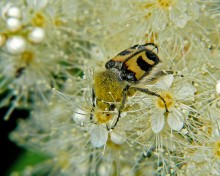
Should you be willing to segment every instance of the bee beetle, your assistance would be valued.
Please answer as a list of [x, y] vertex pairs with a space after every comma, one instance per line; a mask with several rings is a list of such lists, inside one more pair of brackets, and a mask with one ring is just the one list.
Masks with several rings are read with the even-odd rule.
[[151, 45], [158, 49], [156, 45], [153, 43], [147, 43], [143, 45], [135, 45], [121, 52], [105, 64], [106, 69], [114, 70], [118, 71], [121, 78], [123, 80], [134, 83], [140, 80], [144, 77], [150, 74], [150, 73], [155, 66], [161, 62], [158, 56], [153, 51], [148, 49], [147, 46]]
[[[157, 55], [153, 50], [148, 49], [147, 46], [152, 46], [158, 50], [157, 46], [153, 43], [148, 43], [141, 45], [135, 45], [121, 52], [114, 57], [110, 60], [106, 62], [105, 66], [106, 70], [94, 74], [93, 97], [93, 107], [92, 112], [95, 108], [97, 106], [101, 109], [106, 112], [106, 109], [111, 112], [116, 108], [118, 110], [118, 114], [116, 120], [114, 120], [114, 123], [111, 123], [111, 127], [107, 126], [107, 129], [113, 129], [117, 124], [120, 118], [128, 96], [132, 96], [136, 92], [142, 92], [150, 95], [159, 97], [163, 101], [166, 113], [168, 110], [165, 99], [155, 92], [149, 90], [145, 88], [141, 88], [136, 86], [143, 78], [150, 75], [153, 70], [161, 61]], [[106, 123], [111, 118], [110, 114], [105, 114], [105, 117], [102, 116], [101, 120], [98, 120], [99, 122], [104, 120]], [[93, 119], [92, 114], [90, 117], [91, 121]], [[119, 106], [116, 105], [119, 103]]]

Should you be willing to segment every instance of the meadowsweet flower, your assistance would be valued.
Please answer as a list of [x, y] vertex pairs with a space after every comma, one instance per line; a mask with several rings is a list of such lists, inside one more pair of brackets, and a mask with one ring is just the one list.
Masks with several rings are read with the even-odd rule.
[[213, 130], [212, 136], [208, 141], [204, 141], [204, 143], [203, 144], [198, 146], [199, 147], [194, 146], [194, 148], [192, 150], [186, 151], [186, 156], [188, 159], [188, 163], [185, 164], [182, 171], [184, 172], [182, 173], [188, 174], [188, 175], [197, 173], [198, 174], [203, 174], [218, 175], [219, 171], [219, 132], [218, 134], [214, 131]]
[[[19, 126], [15, 132], [11, 134], [11, 139], [16, 140], [19, 145], [24, 146], [31, 149], [43, 154], [48, 157], [44, 164], [31, 168], [27, 168], [24, 172], [28, 172], [32, 174], [36, 173], [45, 174], [45, 172], [52, 172], [54, 167], [54, 173], [58, 174], [62, 173], [66, 173], [66, 169], [68, 171], [69, 167], [75, 170], [75, 162], [81, 163], [85, 161], [81, 160], [77, 161], [70, 156], [79, 157], [79, 149], [82, 147], [75, 147], [81, 144], [81, 146], [85, 145], [87, 140], [83, 131], [78, 130], [74, 128], [74, 125], [70, 123], [72, 121], [71, 116], [71, 111], [64, 110], [63, 102], [57, 103], [51, 103], [49, 107], [40, 111], [34, 111], [31, 118], [26, 121], [20, 121]], [[53, 113], [52, 117], [50, 112], [54, 112]], [[76, 171], [78, 171], [84, 168], [81, 168]], [[68, 151], [67, 149], [71, 149]], [[72, 146], [71, 148], [68, 147]]]
[[[12, 91], [17, 84], [23, 88], [24, 81], [28, 79], [27, 84], [30, 88], [38, 79], [38, 74], [33, 73], [34, 68], [48, 68], [41, 75], [42, 92], [49, 87], [52, 81], [56, 86], [57, 80], [62, 90], [56, 89], [51, 90], [61, 99], [51, 98], [51, 103], [46, 107], [36, 100], [35, 110], [27, 121], [21, 121], [10, 137], [20, 145], [48, 155], [48, 160], [34, 167], [29, 167], [24, 171], [30, 175], [38, 174], [67, 175], [195, 175], [217, 175], [219, 171], [219, 119], [220, 115], [219, 104], [219, 56], [218, 39], [214, 40], [214, 36], [219, 33], [218, 27], [213, 27], [219, 22], [216, 18], [219, 14], [215, 10], [216, 4], [194, 0], [193, 2], [173, 0], [125, 1], [109, 1], [104, 4], [97, 0], [95, 9], [92, 2], [71, 2], [67, 0], [63, 1], [58, 1], [51, 7], [52, 2], [27, 1], [27, 5], [5, 5], [2, 11], [2, 22], [4, 30], [0, 35], [0, 46], [3, 53], [3, 62], [10, 62], [0, 77], [3, 82], [0, 88], [7, 90], [8, 80], [4, 77], [10, 73], [13, 81]], [[124, 95], [124, 91], [128, 83], [119, 79], [117, 72], [105, 70], [104, 65], [106, 60], [134, 43], [141, 44], [146, 42], [154, 42], [158, 47], [157, 53], [162, 63], [153, 77], [144, 79], [130, 85], [152, 91], [150, 95], [145, 93], [131, 90]], [[17, 63], [30, 63], [17, 70], [8, 72]], [[29, 27], [25, 35], [19, 32], [24, 30], [26, 21], [30, 21]], [[89, 66], [93, 68], [85, 72], [85, 66]], [[71, 36], [75, 39], [78, 33], [80, 37], [73, 42]], [[30, 12], [26, 10], [26, 6], [34, 10]], [[50, 63], [59, 64], [58, 68]], [[16, 95], [20, 95], [20, 91], [15, 91]], [[51, 73], [58, 73], [51, 78]], [[56, 78], [62, 74], [60, 81]], [[71, 11], [65, 10], [71, 8], [76, 9]], [[38, 57], [41, 62], [35, 63]], [[32, 76], [23, 78], [25, 74]], [[8, 36], [8, 30], [12, 36]], [[90, 41], [86, 40], [89, 35]], [[60, 39], [58, 43], [55, 39]]]
[[[50, 108], [40, 109], [38, 116], [34, 115], [29, 121], [21, 123], [16, 131], [12, 134], [12, 138], [21, 145], [39, 150], [50, 155], [53, 159], [32, 168], [29, 172], [34, 173], [41, 173], [45, 170], [51, 173], [56, 165], [56, 174], [63, 174], [67, 175], [76, 174], [99, 174], [101, 175], [117, 173], [119, 174], [123, 173], [132, 175], [138, 174], [144, 174], [147, 169], [149, 174], [175, 174], [188, 173], [185, 168], [191, 163], [192, 153], [190, 156], [189, 151], [202, 149], [207, 150], [200, 147], [204, 142], [209, 143], [211, 123], [205, 116], [198, 115], [198, 111], [190, 107], [196, 90], [193, 85], [189, 83], [185, 77], [180, 77], [169, 74], [162, 77], [152, 85], [147, 86], [161, 92], [167, 103], [169, 113], [175, 112], [175, 116], [168, 117], [162, 114], [165, 112], [164, 105], [159, 98], [146, 95], [136, 94], [128, 98], [121, 118], [116, 127], [112, 130], [108, 130], [108, 125], [112, 123], [118, 114], [117, 109], [111, 111], [104, 108], [106, 106], [104, 101], [100, 101], [94, 109], [93, 105], [92, 94], [93, 77], [92, 72], [88, 72], [88, 75], [84, 76], [77, 82], [78, 90], [74, 93], [67, 87], [67, 93], [60, 93], [55, 90], [56, 94], [64, 98], [65, 102], [54, 99]], [[163, 118], [164, 122], [159, 132], [155, 132], [158, 128], [152, 126], [152, 122], [157, 116], [150, 116], [157, 112], [162, 112], [159, 118]], [[165, 118], [174, 118], [174, 123], [166, 122]], [[173, 96], [164, 96], [163, 92], [169, 93]], [[68, 86], [72, 87], [71, 82]], [[41, 123], [44, 123], [43, 129]], [[48, 120], [44, 121], [45, 117]]]
[[[151, 0], [149, 1], [113, 1], [103, 4], [98, 1], [99, 10], [96, 10], [97, 16], [95, 19], [91, 19], [92, 24], [88, 24], [91, 28], [92, 33], [90, 35], [94, 36], [107, 48], [111, 48], [111, 50], [117, 52], [122, 50], [122, 49], [137, 43], [152, 42], [162, 46], [166, 46], [169, 43], [175, 46], [181, 46], [184, 41], [188, 41], [191, 46], [196, 40], [209, 45], [210, 43], [208, 35], [210, 35], [211, 31], [204, 28], [204, 26], [208, 26], [213, 27], [214, 18], [208, 13], [210, 4], [206, 2], [200, 2], [196, 0], [192, 2], [173, 0]], [[109, 35], [112, 29], [114, 29], [113, 35]], [[211, 4], [217, 4], [214, 0]], [[117, 41], [121, 41], [119, 46]], [[109, 43], [110, 39], [113, 46]], [[208, 20], [210, 24], [206, 24]]]
[[188, 83], [184, 83], [179, 81], [179, 86], [177, 82], [177, 84], [172, 86], [174, 79], [173, 75], [165, 75], [162, 80], [158, 82], [154, 85], [151, 87], [162, 90], [161, 91], [161, 95], [164, 99], [166, 103], [167, 107], [169, 111], [168, 113], [164, 113], [165, 108], [164, 104], [160, 98], [157, 98], [156, 103], [156, 108], [153, 109], [153, 113], [151, 119], [152, 130], [156, 133], [159, 133], [164, 127], [165, 121], [165, 117], [167, 120], [167, 122], [169, 126], [172, 130], [179, 131], [181, 130], [184, 124], [184, 120], [188, 114], [190, 110], [190, 108], [186, 107], [188, 106], [182, 102], [189, 100], [193, 97], [196, 90], [192, 85]]
[[[82, 51], [78, 52], [79, 43], [83, 42], [89, 45], [90, 41], [82, 39], [78, 40], [78, 35], [72, 33], [79, 29], [73, 28], [73, 21], [69, 17], [77, 12], [71, 9], [71, 14], [65, 12], [72, 7], [70, 1], [56, 1], [51, 7], [51, 2], [47, 1], [27, 1], [23, 5], [22, 1], [7, 3], [6, 1], [2, 1], [0, 5], [1, 13], [0, 46], [1, 53], [0, 54], [0, 69], [3, 82], [0, 86], [1, 92], [5, 97], [5, 101], [1, 101], [1, 106], [10, 106], [8, 113], [4, 116], [7, 120], [15, 107], [30, 107], [32, 106], [30, 102], [34, 102], [38, 97], [46, 102], [49, 95], [48, 93], [51, 87], [61, 88], [65, 80], [72, 74], [74, 74], [74, 69], [80, 70], [82, 66], [82, 63], [87, 62], [85, 58], [81, 59], [85, 53], [88, 55], [88, 51]], [[68, 36], [72, 36], [71, 40]], [[75, 65], [74, 68], [69, 68]], [[14, 101], [10, 102], [11, 98]], [[80, 46], [81, 48], [86, 47]]]
[[[198, 5], [196, 1], [189, 3], [185, 1], [165, 0], [158, 0], [154, 1], [155, 0], [148, 2], [145, 3], [146, 12], [146, 16], [150, 16], [151, 23], [155, 26], [152, 26], [153, 30], [164, 30], [167, 25], [168, 25], [170, 21], [177, 27], [181, 28], [185, 26], [188, 21], [193, 20], [191, 19], [196, 20], [199, 16], [200, 10]], [[158, 20], [154, 23], [153, 21], [154, 19]]]
[[[51, 103], [50, 107], [33, 112], [31, 118], [26, 121], [20, 121], [19, 126], [16, 131], [11, 134], [11, 138], [20, 145], [45, 154], [49, 157], [45, 162], [33, 167], [28, 168], [23, 172], [28, 172], [31, 174], [38, 173], [42, 174], [46, 172], [51, 173], [68, 175], [75, 174], [85, 175], [86, 174], [99, 174], [101, 175], [125, 172], [128, 174], [132, 167], [133, 160], [136, 156], [136, 148], [130, 147], [125, 143], [126, 137], [124, 135], [114, 132], [107, 131], [106, 127], [101, 125], [92, 124], [89, 119], [91, 112], [91, 108], [86, 115], [86, 111], [78, 110], [74, 111], [73, 121], [71, 117], [72, 116], [70, 100], [66, 102], [58, 100], [55, 97], [56, 103]], [[72, 100], [73, 105], [77, 107], [77, 103]], [[115, 161], [117, 161], [117, 166], [115, 166]], [[86, 120], [82, 116], [86, 116]], [[110, 168], [110, 171], [105, 169]], [[42, 122], [45, 125], [41, 125]], [[105, 146], [104, 148], [100, 146]], [[82, 105], [83, 101], [81, 101]]]

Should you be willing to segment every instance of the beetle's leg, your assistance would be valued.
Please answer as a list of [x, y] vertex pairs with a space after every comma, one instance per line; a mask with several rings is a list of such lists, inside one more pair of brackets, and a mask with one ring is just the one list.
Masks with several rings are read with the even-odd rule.
[[167, 107], [166, 102], [162, 96], [145, 88], [131, 87], [130, 88], [136, 91], [139, 91], [147, 94], [150, 95], [159, 97], [163, 102], [165, 107], [166, 112], [169, 112]]
[[131, 87], [129, 85], [125, 85], [127, 86], [123, 89], [122, 95], [122, 99], [121, 104], [118, 111], [118, 115], [114, 125], [110, 128], [107, 129], [114, 129], [118, 122], [121, 116], [121, 112], [124, 107], [126, 101], [127, 95], [127, 93], [129, 89], [133, 89], [135, 91], [139, 91], [145, 93], [149, 95], [156, 96], [162, 100], [164, 104], [166, 112], [168, 113], [169, 112], [167, 107], [166, 102], [162, 96], [145, 88]]
[[93, 87], [92, 90], [92, 107], [90, 115], [90, 120], [93, 121], [93, 116], [92, 112], [94, 112], [95, 104], [95, 93]]
[[118, 122], [121, 116], [121, 112], [124, 107], [126, 101], [127, 95], [127, 93], [130, 87], [131, 86], [127, 85], [126, 86], [123, 90], [122, 95], [122, 99], [121, 104], [118, 111], [118, 115], [116, 120], [114, 124], [110, 129], [114, 129]]

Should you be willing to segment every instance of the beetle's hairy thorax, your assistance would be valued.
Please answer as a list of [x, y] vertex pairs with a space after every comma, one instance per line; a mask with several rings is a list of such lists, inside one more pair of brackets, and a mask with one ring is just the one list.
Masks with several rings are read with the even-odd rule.
[[123, 90], [126, 84], [126, 83], [122, 81], [118, 74], [110, 70], [106, 70], [101, 72], [95, 73], [94, 78], [94, 91], [97, 99], [102, 100], [106, 102], [120, 102]]

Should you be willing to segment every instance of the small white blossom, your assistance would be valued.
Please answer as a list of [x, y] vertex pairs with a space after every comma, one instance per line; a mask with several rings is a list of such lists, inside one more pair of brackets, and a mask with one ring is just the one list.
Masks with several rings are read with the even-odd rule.
[[[160, 81], [156, 83], [153, 87], [161, 90], [166, 91], [166, 93], [164, 93], [164, 98], [162, 94], [162, 96], [164, 99], [168, 107], [169, 113], [168, 111], [167, 120], [168, 124], [171, 129], [176, 131], [180, 131], [182, 128], [184, 124], [184, 120], [185, 114], [181, 111], [185, 109], [185, 108], [184, 104], [178, 105], [178, 101], [183, 101], [189, 97], [193, 97], [196, 90], [193, 86], [188, 83], [181, 84], [181, 83], [173, 88], [171, 88], [172, 84], [171, 84], [174, 80], [174, 79], [173, 75], [166, 75]], [[156, 109], [153, 110], [153, 113], [151, 119], [151, 123], [152, 129], [155, 133], [159, 133], [163, 128], [165, 123], [164, 121], [165, 115], [164, 117], [164, 112], [165, 108], [161, 109], [164, 111], [160, 111], [162, 110], [156, 108]], [[171, 105], [169, 108], [169, 103], [171, 103]], [[178, 106], [174, 105], [177, 104]]]
[[[8, 3], [4, 0], [0, 2], [1, 21], [0, 19], [0, 65], [1, 79], [5, 83], [0, 85], [1, 92], [7, 92], [5, 101], [1, 101], [2, 106], [6, 106], [10, 104], [10, 100], [15, 96], [14, 92], [18, 92], [16, 95], [20, 95], [15, 98], [16, 102], [11, 107], [10, 112], [13, 112], [13, 109], [19, 106], [28, 107], [34, 106], [35, 100], [41, 97], [41, 98], [46, 104], [50, 95], [49, 91], [51, 87], [63, 88], [65, 80], [76, 74], [78, 74], [84, 66], [83, 64], [87, 62], [88, 58], [83, 56], [88, 55], [89, 50], [86, 46], [90, 47], [90, 40], [81, 36], [82, 31], [76, 32], [78, 29], [78, 25], [75, 25], [73, 17], [76, 12], [76, 3], [71, 2], [68, 0], [59, 0], [55, 2], [35, 0], [33, 1], [12, 1]], [[73, 10], [71, 4], [74, 4], [75, 10]], [[67, 10], [71, 7], [71, 11]], [[82, 46], [79, 44], [84, 43]]]

